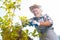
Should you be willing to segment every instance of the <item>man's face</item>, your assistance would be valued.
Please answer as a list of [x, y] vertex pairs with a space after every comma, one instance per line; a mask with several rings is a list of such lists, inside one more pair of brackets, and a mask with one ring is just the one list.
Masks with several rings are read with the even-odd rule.
[[40, 17], [41, 13], [41, 9], [37, 8], [34, 8], [32, 11], [32, 12], [36, 17]]

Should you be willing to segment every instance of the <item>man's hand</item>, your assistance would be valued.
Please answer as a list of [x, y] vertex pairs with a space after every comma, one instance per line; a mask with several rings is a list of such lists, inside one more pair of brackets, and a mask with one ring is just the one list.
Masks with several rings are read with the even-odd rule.
[[50, 26], [52, 24], [48, 21], [42, 22], [41, 20], [40, 25], [41, 26]]

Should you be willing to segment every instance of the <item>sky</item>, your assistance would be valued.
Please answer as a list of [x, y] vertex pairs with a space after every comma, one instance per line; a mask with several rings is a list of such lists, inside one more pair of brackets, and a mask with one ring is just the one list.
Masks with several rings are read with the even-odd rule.
[[[18, 16], [27, 16], [28, 18], [28, 19], [33, 17], [34, 15], [30, 12], [29, 7], [34, 4], [41, 5], [41, 9], [43, 10], [42, 14], [47, 14], [51, 17], [53, 21], [53, 25], [55, 33], [58, 35], [60, 35], [60, 17], [59, 19], [60, 15], [60, 0], [22, 0], [21, 5], [21, 10], [16, 9], [15, 14], [17, 15], [13, 18], [14, 20], [14, 22], [20, 22], [18, 18]], [[3, 13], [5, 16], [5, 11], [1, 9], [0, 10], [0, 16], [3, 16]], [[31, 28], [30, 27], [30, 29], [31, 29]], [[36, 39], [35, 38], [35, 40], [36, 40]]]

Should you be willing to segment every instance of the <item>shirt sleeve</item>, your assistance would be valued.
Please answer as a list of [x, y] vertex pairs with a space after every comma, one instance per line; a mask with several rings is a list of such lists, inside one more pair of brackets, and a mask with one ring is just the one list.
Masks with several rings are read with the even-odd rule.
[[29, 21], [29, 26], [38, 26], [38, 24], [34, 24], [33, 21], [35, 21], [34, 18], [31, 18]]
[[53, 19], [52, 21], [51, 17], [49, 17], [46, 13], [44, 16], [44, 20], [47, 21], [48, 20], [52, 25], [53, 23]]
[[33, 23], [33, 18], [32, 18], [30, 19], [29, 20], [29, 26], [33, 26], [32, 21]]

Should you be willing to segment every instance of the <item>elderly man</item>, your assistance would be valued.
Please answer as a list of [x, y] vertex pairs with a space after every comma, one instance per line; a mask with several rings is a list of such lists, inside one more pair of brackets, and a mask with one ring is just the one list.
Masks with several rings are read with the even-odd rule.
[[[35, 5], [33, 5], [29, 7], [30, 11], [34, 14], [35, 17], [31, 18], [30, 20], [30, 24], [31, 26], [35, 26], [36, 30], [43, 35], [42, 37], [41, 35], [40, 40], [44, 40], [42, 39], [47, 40], [59, 40], [53, 29], [52, 24], [53, 26], [53, 21], [52, 20], [47, 14], [43, 15], [42, 14], [42, 10], [41, 10], [39, 5], [33, 4]], [[43, 38], [44, 34], [46, 34], [45, 38], [44, 36]]]

